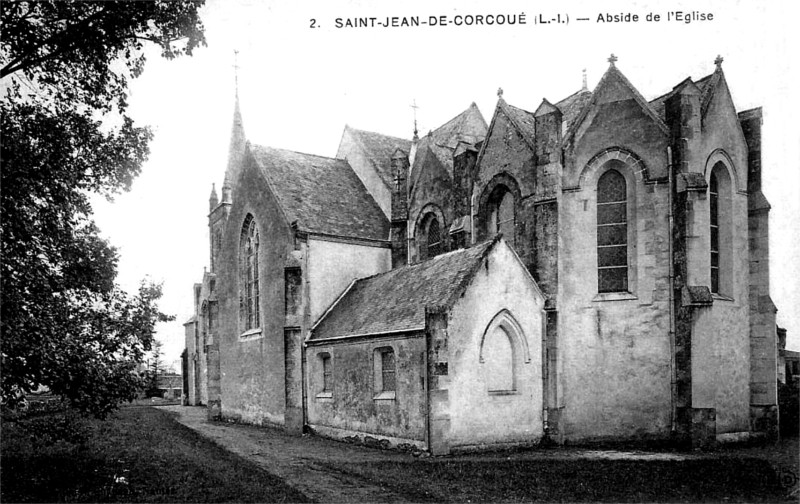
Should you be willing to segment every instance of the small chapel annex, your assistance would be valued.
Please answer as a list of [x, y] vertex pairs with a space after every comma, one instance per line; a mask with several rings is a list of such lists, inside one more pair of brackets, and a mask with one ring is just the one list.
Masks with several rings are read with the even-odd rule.
[[195, 313], [185, 325], [189, 404], [208, 406], [209, 415], [338, 438], [447, 453], [460, 450], [534, 444], [541, 441], [668, 440], [695, 446], [777, 432], [776, 309], [769, 295], [768, 203], [761, 190], [761, 108], [736, 111], [719, 59], [710, 75], [682, 80], [666, 93], [648, 102], [621, 72], [614, 57], [594, 91], [584, 87], [560, 101], [543, 100], [533, 113], [507, 103], [501, 93], [488, 125], [474, 103], [440, 128], [410, 140], [345, 127], [336, 157], [322, 157], [248, 143], [237, 98], [221, 200], [214, 189], [209, 200], [210, 268], [194, 288]]

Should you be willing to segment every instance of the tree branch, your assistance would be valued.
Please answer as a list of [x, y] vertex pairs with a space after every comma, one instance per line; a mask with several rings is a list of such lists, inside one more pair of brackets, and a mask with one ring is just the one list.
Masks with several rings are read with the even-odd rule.
[[[34, 50], [18, 56], [0, 70], [0, 78], [3, 78], [13, 73], [43, 62], [63, 53], [71, 48], [76, 37], [71, 34], [77, 30], [83, 30], [84, 26], [100, 18], [108, 12], [105, 6], [103, 8], [80, 21], [67, 27], [66, 29], [52, 35], [38, 44]], [[66, 47], [62, 46], [50, 53], [38, 58], [24, 62], [28, 58], [32, 58], [35, 52], [50, 45], [58, 45], [63, 44], [62, 40], [67, 40]], [[77, 31], [76, 36], [81, 32]]]

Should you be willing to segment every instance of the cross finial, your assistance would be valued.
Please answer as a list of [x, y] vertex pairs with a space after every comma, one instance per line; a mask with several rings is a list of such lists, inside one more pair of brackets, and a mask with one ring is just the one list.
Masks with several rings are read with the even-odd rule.
[[404, 179], [402, 175], [401, 169], [397, 169], [394, 176], [395, 188], [397, 190], [399, 190], [401, 183]]
[[582, 90], [584, 91], [588, 90], [587, 77], [587, 70], [584, 68], [582, 71]]
[[497, 93], [498, 97], [502, 98], [503, 94], [503, 90], [502, 87], [499, 87]]
[[233, 67], [235, 72], [235, 80], [236, 92], [238, 96], [238, 71], [239, 67], [238, 62], [238, 55], [239, 51], [236, 49], [234, 49], [234, 63]]
[[417, 118], [417, 109], [419, 108], [416, 104], [416, 102], [414, 98], [412, 105], [410, 106], [414, 111], [414, 129], [413, 134], [414, 132], [414, 137], [418, 137]]
[[612, 53], [608, 59], [608, 62], [612, 65], [610, 66], [615, 66], [615, 62], [618, 61], [618, 58]]
[[721, 68], [722, 62], [724, 61], [721, 55], [718, 55], [714, 61], [715, 64], [718, 69]]

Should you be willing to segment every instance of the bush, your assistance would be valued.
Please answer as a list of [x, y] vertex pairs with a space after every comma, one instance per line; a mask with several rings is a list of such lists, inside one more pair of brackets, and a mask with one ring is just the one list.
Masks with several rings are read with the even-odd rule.
[[797, 437], [800, 433], [800, 391], [796, 385], [792, 384], [784, 384], [778, 381], [779, 423], [780, 421], [780, 435], [783, 437]]

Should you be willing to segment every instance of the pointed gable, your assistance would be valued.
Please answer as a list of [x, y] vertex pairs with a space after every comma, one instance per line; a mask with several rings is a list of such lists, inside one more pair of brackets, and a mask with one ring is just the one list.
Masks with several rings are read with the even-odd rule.
[[534, 149], [535, 135], [535, 115], [529, 111], [510, 105], [502, 99], [497, 103], [510, 119], [517, 130], [530, 147]]
[[640, 108], [645, 115], [649, 117], [664, 134], [668, 134], [668, 128], [664, 122], [651, 107], [639, 92], [617, 68], [613, 63], [612, 63], [592, 93], [591, 97], [578, 116], [569, 127], [564, 137], [565, 144], [573, 141], [576, 134], [583, 126], [586, 121], [591, 119], [602, 106], [608, 105], [627, 100], [633, 100]]
[[[453, 163], [453, 155], [455, 150], [462, 141], [473, 145], [478, 143], [486, 137], [488, 126], [474, 101], [468, 108], [455, 117], [423, 137], [419, 140], [418, 152], [426, 146], [446, 169], [448, 174], [452, 177]], [[412, 179], [415, 183], [424, 167], [418, 154], [412, 167]]]
[[356, 129], [346, 125], [345, 128], [345, 134], [350, 133], [362, 148], [366, 157], [370, 162], [386, 187], [391, 189], [393, 185], [393, 175], [391, 169], [391, 158], [396, 149], [400, 148], [406, 152], [409, 152], [411, 147], [411, 141], [397, 137]]
[[344, 160], [255, 145], [251, 145], [250, 149], [255, 160], [267, 180], [290, 224], [297, 221], [298, 229], [308, 232], [334, 236], [375, 240], [388, 240], [389, 222], [378, 205], [348, 163]]
[[520, 108], [509, 105], [500, 95], [485, 140], [480, 147], [477, 162], [477, 166], [482, 166], [486, 157], [490, 151], [497, 152], [496, 146], [503, 145], [504, 140], [500, 140], [499, 143], [495, 140], [504, 137], [503, 131], [515, 131], [521, 144], [532, 153], [535, 152], [535, 114]]

